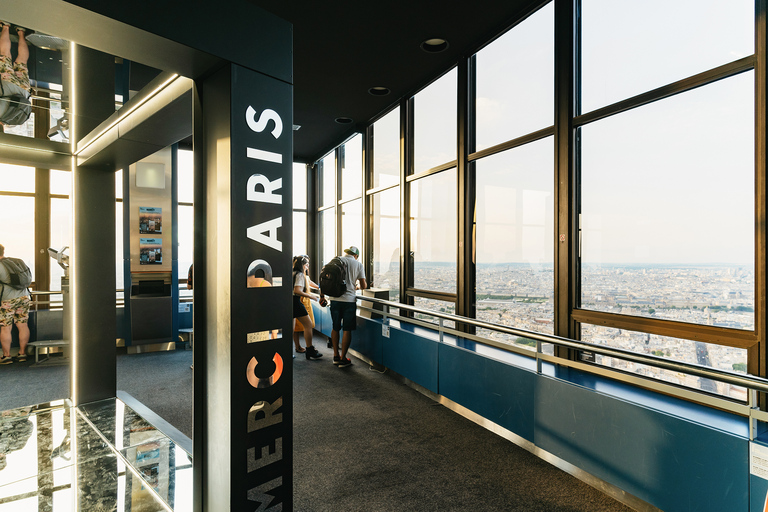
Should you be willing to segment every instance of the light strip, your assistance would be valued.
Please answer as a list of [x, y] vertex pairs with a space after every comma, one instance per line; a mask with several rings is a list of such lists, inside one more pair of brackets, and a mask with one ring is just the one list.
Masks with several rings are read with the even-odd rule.
[[78, 353], [79, 344], [77, 324], [78, 312], [77, 290], [76, 279], [77, 273], [76, 268], [78, 260], [77, 253], [77, 243], [75, 243], [75, 236], [77, 232], [77, 225], [76, 206], [78, 202], [75, 176], [76, 170], [76, 158], [74, 153], [76, 146], [76, 124], [75, 83], [76, 75], [75, 71], [76, 47], [75, 43], [70, 42], [70, 89], [69, 93], [70, 99], [69, 109], [70, 113], [70, 142], [72, 154], [71, 161], [71, 195], [72, 243], [70, 243], [69, 289], [70, 299], [70, 320], [71, 332], [69, 333], [72, 350], [71, 373], [71, 386], [72, 402], [75, 406], [79, 405], [79, 392], [78, 369], [79, 362]]
[[4, 143], [0, 141], [0, 146], [7, 148], [24, 150], [27, 151], [31, 151], [42, 152], [47, 154], [70, 155], [72, 152], [65, 152], [55, 151], [49, 148], [35, 148], [23, 145], [9, 144]]
[[[123, 113], [115, 120], [106, 127], [95, 137], [78, 151], [73, 148], [73, 154], [77, 156], [94, 143], [108, 131], [144, 104], [153, 98], [177, 79], [179, 78], [179, 74], [173, 74], [173, 75], [133, 106]], [[70, 98], [70, 108], [71, 106], [72, 98]], [[70, 126], [70, 133], [72, 133], [72, 129]]]

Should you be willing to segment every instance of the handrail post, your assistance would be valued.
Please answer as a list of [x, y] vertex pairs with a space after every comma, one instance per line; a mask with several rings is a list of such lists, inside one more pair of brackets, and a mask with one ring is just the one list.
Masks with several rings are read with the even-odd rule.
[[439, 322], [439, 342], [443, 344], [443, 340], [444, 332], [443, 334], [444, 324], [444, 319], [440, 318], [438, 318]]
[[542, 367], [542, 361], [540, 357], [540, 356], [542, 352], [542, 344], [541, 340], [536, 340], [536, 363], [537, 373], [541, 375]]
[[750, 411], [749, 422], [749, 437], [750, 441], [754, 440], [757, 434], [757, 419], [753, 416], [752, 412], [759, 409], [758, 401], [757, 396], [757, 391], [754, 389], [749, 389], [748, 394], [748, 406]]

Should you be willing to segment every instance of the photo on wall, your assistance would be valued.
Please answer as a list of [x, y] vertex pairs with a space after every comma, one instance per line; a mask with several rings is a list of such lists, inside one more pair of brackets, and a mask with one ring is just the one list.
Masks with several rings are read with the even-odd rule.
[[154, 207], [139, 207], [139, 228], [140, 234], [162, 234], [162, 208]]
[[139, 246], [140, 252], [140, 264], [145, 265], [162, 264], [162, 238], [140, 238], [140, 242]]

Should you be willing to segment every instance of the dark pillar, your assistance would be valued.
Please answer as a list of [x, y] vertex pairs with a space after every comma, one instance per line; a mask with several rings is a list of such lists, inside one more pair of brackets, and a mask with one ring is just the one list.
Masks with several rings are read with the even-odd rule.
[[[79, 167], [73, 162], [73, 180], [72, 195], [73, 211], [70, 283], [72, 326], [72, 401], [76, 405], [116, 396], [116, 319], [115, 296], [116, 285], [115, 270], [115, 180], [114, 169]], [[73, 111], [71, 133], [74, 141], [80, 140], [114, 112], [114, 57], [83, 47], [77, 47], [72, 60], [77, 81], [69, 86], [70, 107]]]
[[195, 143], [196, 165], [204, 165], [204, 175], [196, 171], [195, 212], [197, 225], [195, 232], [195, 405], [203, 411], [195, 410], [194, 454], [195, 510], [233, 510], [292, 510], [292, 345], [291, 282], [292, 198], [292, 85], [231, 64], [198, 84], [199, 99], [195, 109]]
[[[46, 250], [50, 245], [50, 169], [37, 167], [36, 171], [35, 198], [35, 247], [40, 249], [36, 252], [34, 264], [35, 270], [35, 291], [50, 290], [50, 258]], [[50, 104], [47, 100], [34, 99], [33, 104], [33, 110], [35, 118], [34, 125], [34, 138], [47, 139], [47, 134], [50, 127], [50, 118], [48, 108]], [[48, 309], [48, 304], [38, 304], [37, 309]], [[38, 96], [49, 97], [48, 93], [39, 91]], [[40, 298], [44, 302], [50, 301], [51, 296]]]
[[[555, 3], [555, 80], [556, 86], [555, 99], [555, 194], [557, 205], [555, 220], [556, 225], [555, 260], [555, 290], [554, 305], [555, 311], [554, 334], [559, 336], [580, 339], [579, 325], [571, 319], [571, 312], [579, 303], [580, 284], [578, 254], [578, 175], [575, 165], [576, 135], [572, 121], [577, 109], [575, 86], [577, 76], [575, 66], [576, 37], [575, 14], [575, 0], [560, 0]], [[561, 357], [571, 357], [568, 348], [556, 347], [555, 354]]]

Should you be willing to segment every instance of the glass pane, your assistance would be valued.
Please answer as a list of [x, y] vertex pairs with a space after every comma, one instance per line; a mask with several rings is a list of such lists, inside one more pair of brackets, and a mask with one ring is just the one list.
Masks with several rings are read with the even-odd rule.
[[476, 149], [481, 150], [552, 125], [554, 121], [554, 3], [553, 1], [476, 54]]
[[479, 160], [476, 164], [476, 216], [476, 305], [477, 319], [537, 332], [553, 333], [554, 277], [554, 225], [553, 138], [548, 138]]
[[[178, 201], [182, 203], [194, 203], [194, 174], [193, 151], [185, 150], [178, 150]], [[186, 280], [186, 273], [184, 277]]]
[[[449, 314], [455, 314], [455, 303], [419, 297], [414, 297], [414, 306], [424, 309]], [[414, 318], [436, 324], [439, 324], [439, 319], [428, 314], [414, 313]], [[455, 322], [450, 320], [443, 320], [443, 326], [446, 328], [455, 328]]]
[[749, 72], [582, 127], [582, 308], [754, 330], [754, 152], [753, 73]]
[[[535, 353], [537, 348], [537, 342], [532, 339], [513, 335], [479, 327], [476, 332], [477, 336], [533, 352]], [[541, 348], [541, 353], [550, 355], [554, 355], [554, 344], [546, 343], [542, 343]], [[500, 321], [502, 314], [497, 312], [500, 320], [493, 323], [505, 323]], [[541, 331], [544, 329], [536, 329]], [[478, 311], [478, 317], [480, 312]], [[551, 328], [548, 330], [551, 332]], [[516, 325], [511, 326], [516, 327]]]
[[362, 138], [362, 134], [357, 134], [340, 148], [343, 152], [342, 165], [342, 199], [350, 199], [356, 197], [360, 197], [362, 193], [363, 165]]
[[[65, 199], [51, 198], [50, 205], [50, 247], [59, 250], [65, 247], [70, 247], [65, 253], [69, 255], [71, 252], [72, 241], [71, 240], [71, 224], [72, 204], [70, 199]], [[64, 275], [64, 270], [55, 260], [51, 259], [50, 264], [50, 277], [49, 290], [61, 290], [61, 279]], [[69, 177], [70, 172], [62, 173]], [[52, 176], [54, 171], [50, 171]], [[59, 299], [62, 297], [53, 297]]]
[[608, 0], [582, 0], [581, 14], [582, 38], [582, 112], [588, 112], [738, 59], [754, 53], [755, 0], [678, 0], [671, 2], [664, 0], [651, 0], [642, 3], [642, 8], [635, 2]]
[[307, 209], [307, 169], [305, 164], [301, 164], [293, 163], [293, 188], [292, 192], [293, 202], [293, 209]]
[[[588, 342], [678, 361], [746, 374], [747, 350], [700, 342], [601, 326], [582, 324], [582, 340]], [[673, 383], [746, 401], [747, 397], [746, 389], [741, 387], [640, 364], [624, 360], [595, 354], [596, 362], [603, 365]]]
[[178, 279], [186, 280], [188, 276], [188, 271], [190, 266], [194, 260], [194, 206], [179, 205], [178, 210], [178, 263], [177, 267], [178, 271]]
[[24, 192], [35, 193], [35, 167], [20, 166], [7, 164], [0, 164], [0, 191], [17, 192]]
[[362, 199], [359, 199], [343, 204], [341, 209], [342, 215], [342, 235], [341, 233], [342, 248], [347, 248], [351, 246], [357, 246], [361, 252], [361, 257], [364, 258], [364, 251], [362, 217]]
[[336, 191], [335, 187], [336, 183], [335, 151], [328, 155], [318, 163], [318, 172], [320, 188], [320, 207], [330, 206], [336, 204]]
[[293, 211], [293, 255], [303, 254], [307, 254], [307, 212], [299, 212]]
[[320, 248], [320, 252], [322, 259], [320, 263], [320, 267], [329, 261], [334, 257], [338, 255], [336, 249], [336, 225], [335, 208], [334, 208], [320, 212], [320, 217], [321, 237], [322, 243]]
[[[124, 265], [123, 222], [123, 202], [117, 202], [115, 207], [116, 219], [116, 259], [115, 263], [116, 281], [116, 290], [124, 290], [125, 281], [124, 276]], [[124, 292], [119, 292], [116, 296], [121, 299], [125, 296]]]
[[68, 171], [50, 170], [50, 193], [54, 195], [64, 195], [68, 196], [71, 194], [72, 174]]
[[[0, 242], [5, 248], [5, 256], [20, 258], [24, 260], [32, 271], [34, 281], [35, 267], [34, 261], [35, 255], [35, 228], [34, 224], [35, 204], [35, 199], [31, 197], [0, 196], [0, 212], [2, 212], [2, 222], [0, 222]], [[47, 283], [36, 283], [36, 289], [43, 289]]]
[[454, 68], [415, 96], [414, 101], [414, 172], [418, 173], [452, 161], [457, 160], [457, 72]]
[[435, 291], [456, 293], [457, 235], [457, 170], [452, 169], [411, 182], [411, 250], [413, 254], [414, 280], [414, 288]]
[[371, 287], [385, 289], [390, 291], [390, 300], [395, 301], [399, 300], [400, 276], [400, 188], [396, 187], [371, 196], [373, 215], [373, 267]]
[[400, 180], [400, 111], [399, 107], [388, 114], [373, 124], [373, 188], [398, 184]]

